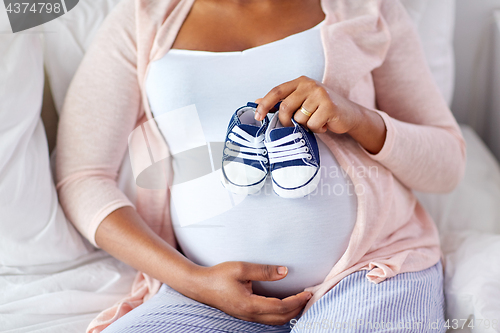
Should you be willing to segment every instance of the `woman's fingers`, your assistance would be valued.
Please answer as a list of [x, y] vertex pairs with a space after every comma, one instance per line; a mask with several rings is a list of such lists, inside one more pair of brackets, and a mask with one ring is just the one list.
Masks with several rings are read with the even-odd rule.
[[[282, 84], [274, 88], [264, 97], [256, 101], [259, 105], [257, 109], [256, 120], [262, 120], [277, 102], [281, 101], [279, 112], [279, 118], [281, 123], [285, 126], [292, 126], [292, 117], [300, 124], [309, 128], [314, 132], [323, 133], [327, 129], [326, 125], [335, 110], [331, 108], [333, 104], [328, 93], [322, 84], [309, 78], [303, 76], [293, 80]], [[301, 108], [305, 108], [305, 112], [301, 112]]]
[[287, 267], [275, 265], [271, 265], [259, 264], [244, 262], [238, 262], [236, 268], [236, 272], [237, 278], [241, 281], [274, 281], [282, 279], [287, 275], [288, 271]]
[[[255, 116], [256, 120], [262, 121], [267, 114], [276, 104], [284, 99], [290, 95], [297, 87], [299, 78], [291, 81], [286, 82], [273, 88], [261, 99], [259, 104], [257, 108], [257, 112]], [[281, 105], [280, 108], [281, 111]]]
[[331, 110], [325, 110], [324, 106], [320, 105], [316, 111], [309, 118], [306, 125], [310, 130], [316, 133], [323, 133], [327, 131], [327, 125], [331, 118], [336, 117], [333, 115], [332, 117], [332, 113]]
[[[252, 281], [272, 281], [280, 279], [286, 276], [287, 270], [284, 266], [258, 264], [245, 262], [233, 261], [222, 263], [208, 268], [204, 268], [200, 271], [203, 275], [201, 280], [205, 285], [204, 291], [195, 298], [204, 303], [215, 307], [237, 318], [250, 321], [273, 325], [284, 324], [298, 315], [312, 295], [310, 292], [304, 292], [282, 299], [261, 296], [252, 293]], [[284, 270], [279, 269], [282, 266]]]
[[311, 298], [312, 294], [309, 292], [301, 292], [301, 293], [294, 295], [288, 297], [284, 299], [280, 299], [271, 297], [267, 297], [254, 294], [250, 295], [250, 306], [256, 311], [249, 311], [258, 314], [287, 314], [298, 309], [300, 309], [305, 306], [306, 302]]
[[307, 93], [303, 90], [296, 89], [288, 96], [281, 102], [279, 110], [279, 118], [281, 123], [285, 126], [292, 126], [291, 118], [294, 117], [294, 113], [296, 113], [298, 109], [302, 106], [305, 101], [307, 97]]
[[251, 321], [256, 321], [270, 325], [281, 325], [286, 323], [298, 315], [312, 296], [311, 292], [303, 292], [286, 298], [282, 300], [275, 298], [270, 298], [253, 294], [251, 296], [252, 301], [251, 301], [248, 309]]
[[[294, 120], [300, 124], [307, 127], [308, 126], [308, 122], [314, 115], [317, 112], [320, 105], [318, 100], [310, 99], [312, 98], [307, 98], [303, 103], [302, 105], [298, 107], [298, 109], [293, 116]], [[301, 111], [301, 108], [304, 108], [306, 113], [308, 112], [312, 114], [311, 115], [307, 115]], [[281, 122], [281, 117], [280, 120]]]

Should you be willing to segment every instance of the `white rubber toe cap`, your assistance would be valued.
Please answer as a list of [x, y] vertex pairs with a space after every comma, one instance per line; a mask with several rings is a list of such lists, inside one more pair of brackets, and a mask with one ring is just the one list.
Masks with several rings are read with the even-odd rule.
[[317, 168], [309, 166], [291, 166], [289, 167], [280, 168], [272, 171], [272, 177], [275, 183], [284, 188], [288, 188], [288, 189], [300, 187], [305, 185], [315, 175]]
[[246, 186], [257, 183], [264, 180], [267, 173], [262, 170], [249, 165], [237, 162], [225, 161], [223, 164], [223, 168], [227, 179], [232, 183], [239, 186]]

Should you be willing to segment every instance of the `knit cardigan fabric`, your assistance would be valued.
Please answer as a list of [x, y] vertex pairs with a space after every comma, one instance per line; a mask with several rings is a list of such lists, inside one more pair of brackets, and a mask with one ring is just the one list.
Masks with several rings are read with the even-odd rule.
[[[423, 270], [435, 264], [441, 257], [438, 231], [432, 219], [417, 200], [412, 191], [449, 192], [460, 182], [465, 170], [465, 144], [459, 128], [436, 84], [426, 62], [422, 46], [413, 23], [399, 0], [321, 0], [326, 17], [320, 31], [325, 52], [325, 68], [323, 84], [339, 94], [379, 114], [384, 120], [387, 132], [382, 151], [372, 155], [346, 134], [340, 135], [329, 132], [317, 135], [329, 148], [355, 186], [358, 204], [356, 221], [347, 249], [321, 284], [305, 288], [314, 294], [305, 307], [305, 311], [344, 277], [358, 270], [367, 269], [369, 282], [378, 283], [399, 273]], [[175, 248], [176, 242], [170, 218], [168, 182], [173, 176], [166, 162], [169, 155], [167, 146], [151, 114], [145, 88], [145, 81], [150, 63], [161, 58], [171, 47], [195, 0], [122, 0], [105, 20], [83, 60], [69, 88], [59, 126], [56, 165], [57, 188], [62, 206], [67, 216], [80, 232], [96, 246], [94, 237], [97, 228], [104, 218], [116, 209], [126, 206], [133, 206], [153, 230]], [[123, 315], [154, 295], [162, 283], [139, 271], [129, 296], [103, 312], [89, 325], [88, 332], [99, 332]], [[137, 184], [153, 179], [158, 186], [137, 186], [137, 201], [132, 203], [117, 187], [117, 177], [128, 148]]]

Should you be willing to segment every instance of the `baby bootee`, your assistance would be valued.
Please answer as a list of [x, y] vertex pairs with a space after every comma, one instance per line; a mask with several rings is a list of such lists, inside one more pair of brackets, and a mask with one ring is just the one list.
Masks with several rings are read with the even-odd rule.
[[257, 104], [249, 102], [247, 105], [236, 110], [229, 123], [227, 130], [222, 159], [222, 165], [221, 180], [224, 187], [230, 191], [237, 194], [253, 194], [258, 192], [264, 184], [269, 170], [269, 163], [267, 155], [267, 151], [264, 142], [264, 137], [269, 124], [269, 120], [267, 116], [261, 121], [254, 120]]
[[265, 145], [267, 149], [270, 163], [270, 170], [274, 192], [281, 197], [286, 198], [298, 198], [306, 196], [315, 190], [320, 180], [320, 159], [318, 146], [315, 135], [298, 123], [292, 118], [293, 127], [284, 127], [279, 120], [279, 112], [277, 112], [271, 120], [265, 134]]

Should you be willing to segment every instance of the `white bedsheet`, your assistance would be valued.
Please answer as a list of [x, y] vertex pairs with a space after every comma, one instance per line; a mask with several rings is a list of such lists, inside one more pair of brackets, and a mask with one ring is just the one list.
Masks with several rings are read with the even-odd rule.
[[129, 293], [135, 274], [133, 269], [111, 257], [102, 251], [95, 251], [73, 261], [47, 265], [23, 267], [2, 267], [0, 274], [0, 332], [84, 332], [91, 320], [96, 317], [99, 312], [115, 303]]
[[[473, 332], [467, 325], [474, 324], [474, 332], [485, 333], [500, 332], [500, 235], [468, 230], [470, 231], [452, 232], [442, 236], [445, 255], [445, 293], [447, 304], [447, 317], [458, 320], [455, 322], [450, 321], [450, 326], [460, 328], [464, 326], [459, 332]], [[472, 320], [464, 325], [466, 319]]]

